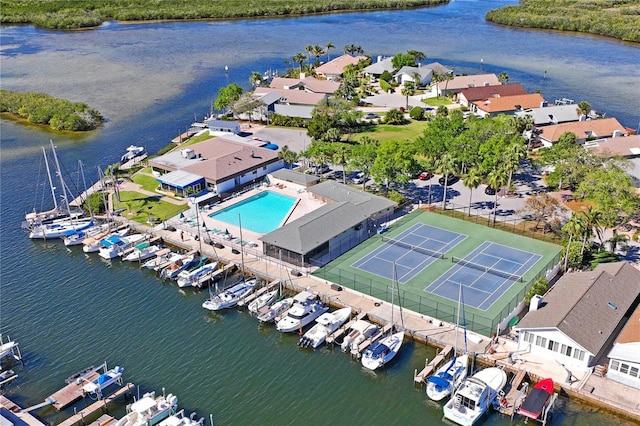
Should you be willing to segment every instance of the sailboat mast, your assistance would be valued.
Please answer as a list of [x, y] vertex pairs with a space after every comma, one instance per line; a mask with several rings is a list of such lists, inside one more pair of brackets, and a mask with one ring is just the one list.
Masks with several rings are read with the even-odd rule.
[[62, 174], [57, 155], [55, 149], [55, 147], [52, 140], [50, 138], [50, 143], [53, 151], [54, 163], [56, 168], [56, 172], [59, 178], [62, 192], [62, 197], [64, 205], [64, 208], [68, 214], [70, 211], [68, 196]]
[[462, 283], [460, 283], [459, 288], [458, 306], [457, 309], [456, 327], [454, 350], [454, 356], [458, 355], [457, 354], [458, 337], [459, 333], [460, 316], [461, 304], [462, 287]]
[[54, 205], [55, 210], [59, 209], [58, 208], [57, 199], [55, 189], [55, 187], [53, 183], [50, 171], [48, 160], [46, 153], [46, 151], [44, 147], [42, 147], [45, 165], [47, 173], [50, 186], [50, 189], [52, 194]]
[[242, 275], [243, 279], [245, 275], [244, 266], [244, 252], [242, 243], [243, 241], [242, 230], [241, 217], [240, 213], [238, 213], [239, 225], [240, 249], [241, 255], [241, 265]]

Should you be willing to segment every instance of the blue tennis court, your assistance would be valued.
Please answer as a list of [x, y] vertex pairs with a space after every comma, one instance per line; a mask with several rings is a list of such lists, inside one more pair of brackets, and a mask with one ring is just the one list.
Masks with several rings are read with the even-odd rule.
[[393, 280], [394, 276], [393, 266], [395, 262], [396, 276], [398, 283], [405, 283], [415, 276], [438, 259], [444, 258], [444, 254], [453, 248], [466, 238], [466, 235], [461, 234], [421, 223], [417, 223], [392, 239], [385, 241], [383, 238], [383, 244], [376, 249], [362, 257], [350, 266], [369, 273]]
[[522, 278], [538, 261], [543, 256], [491, 242], [486, 241], [463, 259], [451, 258], [455, 265], [442, 275], [423, 291], [457, 301], [460, 283], [463, 285], [464, 299], [465, 304], [485, 311], [508, 289]]

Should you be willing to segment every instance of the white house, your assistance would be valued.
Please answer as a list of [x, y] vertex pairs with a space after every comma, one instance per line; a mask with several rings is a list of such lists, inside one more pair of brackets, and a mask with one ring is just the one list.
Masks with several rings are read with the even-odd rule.
[[615, 381], [640, 390], [640, 306], [634, 312], [621, 332], [615, 342], [613, 348], [608, 354], [609, 362], [606, 377]]
[[570, 366], [585, 368], [591, 367], [604, 357], [630, 313], [637, 305], [640, 293], [640, 271], [624, 261], [599, 265], [595, 270], [565, 274], [542, 298], [533, 297], [530, 310], [517, 326], [519, 333], [519, 350], [527, 351], [548, 358], [548, 362], [556, 362]]

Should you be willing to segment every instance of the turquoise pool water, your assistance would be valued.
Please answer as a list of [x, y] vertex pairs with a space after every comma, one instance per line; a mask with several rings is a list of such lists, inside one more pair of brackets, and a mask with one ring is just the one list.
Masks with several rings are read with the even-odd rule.
[[265, 234], [277, 229], [291, 209], [297, 199], [268, 191], [266, 191], [211, 214], [208, 217], [239, 227], [239, 217], [243, 228], [259, 233]]

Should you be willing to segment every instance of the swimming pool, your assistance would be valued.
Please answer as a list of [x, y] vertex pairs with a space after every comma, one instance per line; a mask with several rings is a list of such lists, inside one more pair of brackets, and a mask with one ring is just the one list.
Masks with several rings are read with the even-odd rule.
[[265, 191], [247, 199], [232, 205], [219, 211], [209, 215], [210, 218], [222, 221], [232, 225], [239, 226], [239, 217], [243, 228], [262, 234], [268, 233], [278, 228], [290, 211], [297, 199], [269, 191]]

